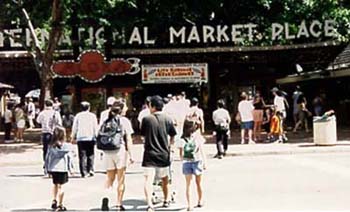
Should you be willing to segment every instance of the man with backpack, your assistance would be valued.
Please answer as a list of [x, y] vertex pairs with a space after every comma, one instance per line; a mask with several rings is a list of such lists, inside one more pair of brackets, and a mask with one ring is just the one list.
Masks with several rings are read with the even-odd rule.
[[88, 174], [93, 177], [94, 173], [94, 147], [97, 134], [98, 128], [97, 118], [95, 114], [89, 111], [90, 109], [90, 102], [82, 101], [81, 104], [82, 111], [77, 114], [74, 119], [72, 129], [72, 133], [71, 137], [73, 141], [73, 143], [77, 143], [78, 147], [79, 161], [79, 166], [81, 175], [83, 178]]
[[118, 182], [117, 193], [117, 210], [122, 211], [126, 209], [122, 206], [122, 201], [125, 188], [125, 174], [128, 160], [128, 156], [130, 162], [133, 163], [133, 160], [131, 152], [132, 146], [132, 138], [131, 136], [134, 132], [130, 121], [125, 117], [121, 116], [124, 104], [121, 100], [116, 100], [113, 104], [108, 115], [105, 119], [101, 120], [100, 127], [97, 138], [97, 148], [103, 151], [104, 155], [104, 162], [107, 173], [107, 180], [105, 186], [106, 191], [102, 200], [102, 205], [101, 210], [104, 211], [110, 210], [108, 205], [109, 201], [108, 197], [113, 186], [114, 181], [116, 177]]
[[45, 101], [45, 106], [44, 110], [40, 112], [36, 120], [41, 126], [42, 130], [42, 134], [41, 139], [42, 137], [43, 151], [43, 160], [45, 160], [48, 147], [49, 143], [50, 143], [53, 132], [54, 129], [56, 125], [62, 126], [62, 121], [61, 117], [59, 113], [53, 109], [53, 103], [50, 99]]
[[151, 99], [151, 106], [150, 108], [151, 114], [143, 118], [141, 126], [141, 134], [144, 138], [144, 151], [142, 165], [144, 169], [145, 183], [145, 194], [148, 206], [147, 211], [154, 211], [152, 200], [152, 185], [155, 175], [162, 180], [162, 188], [164, 196], [164, 200], [163, 207], [169, 207], [169, 192], [168, 190], [170, 166], [170, 155], [171, 149], [170, 145], [174, 144], [174, 136], [177, 134], [172, 120], [166, 115], [162, 111], [164, 105], [163, 100], [160, 96], [153, 96]]

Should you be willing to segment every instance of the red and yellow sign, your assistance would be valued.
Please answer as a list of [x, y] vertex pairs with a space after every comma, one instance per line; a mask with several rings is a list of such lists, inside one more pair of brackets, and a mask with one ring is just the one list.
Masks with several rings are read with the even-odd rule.
[[142, 82], [146, 84], [165, 83], [187, 83], [208, 82], [208, 65], [205, 63], [197, 63], [195, 64], [165, 64], [143, 65], [142, 68]]
[[88, 82], [96, 82], [100, 81], [107, 75], [115, 75], [134, 74], [139, 71], [139, 59], [135, 58], [131, 58], [126, 60], [122, 59], [114, 59], [110, 61], [105, 61], [103, 54], [98, 51], [86, 51], [81, 54], [78, 59], [78, 62], [70, 61], [62, 61], [56, 62], [52, 65], [51, 70], [59, 77], [65, 77], [72, 78], [78, 76], [84, 80]]

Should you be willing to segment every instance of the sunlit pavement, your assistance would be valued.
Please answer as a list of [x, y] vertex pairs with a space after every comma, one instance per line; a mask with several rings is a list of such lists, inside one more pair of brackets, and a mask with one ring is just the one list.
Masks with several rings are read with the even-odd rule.
[[[208, 168], [204, 174], [205, 207], [200, 209], [196, 208], [195, 211], [249, 211], [262, 211], [310, 210], [325, 211], [346, 210], [350, 208], [348, 197], [350, 193], [350, 186], [348, 182], [350, 177], [350, 142], [342, 141], [338, 145], [322, 147], [316, 146], [309, 143], [299, 144], [267, 144], [245, 145], [230, 145], [227, 157], [220, 160], [212, 158], [215, 152], [215, 144], [205, 144], [205, 150], [208, 155]], [[0, 179], [1, 183], [0, 196], [0, 211], [50, 211], [51, 195], [51, 179], [43, 178], [41, 155], [41, 145], [35, 144], [22, 144], [0, 145]], [[100, 155], [96, 152], [96, 175], [91, 178], [80, 179], [78, 172], [65, 187], [66, 192], [65, 204], [69, 210], [78, 211], [98, 211], [101, 205], [105, 176]], [[136, 163], [129, 167], [127, 173], [126, 190], [124, 204], [127, 210], [141, 211], [146, 209], [143, 191], [143, 177], [141, 165], [142, 145], [134, 145], [134, 154], [136, 158]], [[186, 210], [184, 178], [181, 173], [181, 163], [176, 159], [173, 165], [173, 187], [170, 191], [176, 191], [175, 202], [168, 210], [157, 206], [157, 210], [179, 211]], [[111, 199], [113, 207], [115, 201]]]

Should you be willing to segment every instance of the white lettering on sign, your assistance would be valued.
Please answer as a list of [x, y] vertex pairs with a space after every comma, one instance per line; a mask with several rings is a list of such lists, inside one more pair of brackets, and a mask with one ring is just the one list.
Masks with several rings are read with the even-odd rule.
[[300, 24], [299, 32], [298, 30], [297, 38], [299, 38], [303, 36], [307, 38], [309, 37], [309, 33], [307, 29], [305, 21], [301, 21], [303, 22]]
[[170, 27], [169, 29], [170, 37], [170, 44], [173, 44], [174, 42], [174, 37], [180, 37], [181, 35], [181, 43], [185, 43], [185, 35], [186, 27], [183, 27], [178, 31], [175, 30], [174, 27]]
[[148, 31], [148, 27], [144, 27], [143, 30], [144, 34], [143, 32], [144, 38], [144, 43], [150, 45], [151, 45], [155, 44], [155, 40], [153, 39], [149, 39]]
[[325, 27], [324, 25], [325, 32], [324, 32], [326, 37], [332, 37], [336, 36], [336, 32], [335, 28], [336, 22], [333, 20], [326, 20], [325, 23]]
[[209, 42], [207, 41], [210, 40], [210, 42], [215, 42], [214, 34], [215, 28], [211, 26], [207, 25], [204, 25], [203, 28], [203, 42], [205, 43]]
[[[265, 30], [253, 23], [226, 25], [204, 25], [200, 26], [194, 25], [190, 27], [180, 26], [176, 28], [171, 25], [168, 29], [169, 44], [214, 43], [239, 43], [243, 44], [246, 41], [254, 41], [254, 39], [259, 39], [258, 35], [271, 39], [271, 41], [288, 40], [292, 40], [304, 38], [320, 38], [321, 36], [329, 38], [336, 37], [338, 24], [333, 20], [328, 20], [322, 21], [317, 20], [307, 21], [304, 20], [297, 24], [285, 23], [272, 23], [270, 27], [264, 31], [272, 33], [270, 34], [263, 34], [263, 31], [258, 32], [258, 29]], [[144, 45], [157, 45], [157, 37], [151, 37], [150, 35], [154, 36], [150, 31], [149, 27], [145, 26], [141, 27], [135, 26], [131, 31], [124, 28], [111, 30], [112, 42], [121, 44]], [[6, 47], [10, 48], [21, 47], [24, 43], [18, 42], [15, 38], [22, 39], [27, 46], [31, 45], [33, 39], [29, 30], [30, 29], [19, 28], [15, 29], [5, 29], [0, 34], [0, 48]], [[97, 43], [101, 45], [106, 42], [104, 34], [104, 27], [85, 27], [87, 28], [80, 27], [78, 30], [78, 39], [91, 46]], [[42, 45], [47, 44], [49, 37], [49, 32], [45, 29], [36, 28], [35, 32]], [[65, 34], [60, 38], [59, 45], [66, 46], [72, 46], [71, 34]]]
[[134, 28], [131, 35], [129, 40], [128, 42], [129, 44], [133, 44], [135, 42], [139, 43], [137, 44], [142, 44], [142, 40], [138, 27], [134, 27]]
[[273, 41], [277, 39], [280, 39], [284, 28], [282, 27], [284, 26], [278, 23], [273, 23], [272, 26], [272, 37], [271, 37]]
[[[320, 29], [322, 28], [322, 24], [319, 21], [315, 20], [311, 23], [310, 28], [310, 32], [312, 36], [316, 38], [320, 37], [322, 33], [321, 33]], [[318, 30], [318, 32], [315, 31], [315, 27], [317, 26]]]
[[196, 26], [193, 26], [187, 40], [187, 43], [191, 43], [193, 41], [197, 41], [195, 42], [200, 43], [200, 39], [198, 31]]

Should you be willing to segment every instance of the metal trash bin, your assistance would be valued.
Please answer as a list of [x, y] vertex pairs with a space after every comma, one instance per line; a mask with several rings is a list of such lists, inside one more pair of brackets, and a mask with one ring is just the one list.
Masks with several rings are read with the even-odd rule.
[[331, 116], [329, 117], [314, 117], [313, 122], [313, 135], [314, 143], [317, 145], [335, 145], [337, 141], [336, 116]]

